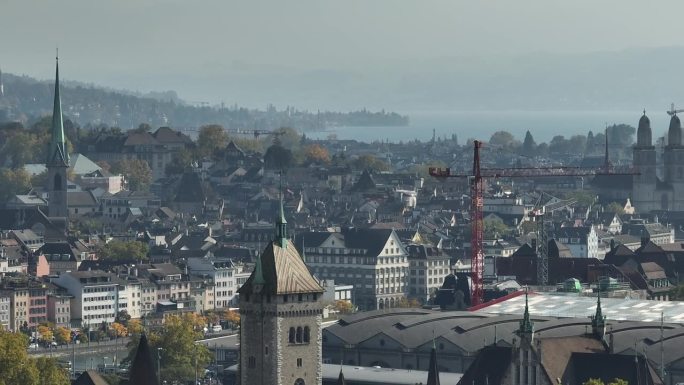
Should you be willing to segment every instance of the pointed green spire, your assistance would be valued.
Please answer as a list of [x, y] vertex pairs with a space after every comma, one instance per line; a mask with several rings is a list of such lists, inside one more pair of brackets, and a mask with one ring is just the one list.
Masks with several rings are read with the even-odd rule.
[[605, 324], [606, 316], [603, 315], [602, 312], [600, 296], [600, 289], [596, 291], [598, 292], [597, 299], [597, 303], [596, 310], [594, 315], [590, 317], [591, 319], [592, 331], [594, 335], [600, 338], [603, 338], [605, 331]]
[[51, 131], [51, 139], [47, 162], [49, 164], [69, 165], [69, 156], [67, 150], [63, 124], [59, 79], [58, 57], [56, 57], [56, 70], [55, 81], [54, 100], [52, 120]]
[[534, 334], [534, 325], [533, 321], [531, 321], [529, 312], [528, 297], [528, 293], [526, 289], [525, 294], [525, 307], [524, 311], [523, 318], [520, 322], [519, 331], [518, 329], [518, 334]]

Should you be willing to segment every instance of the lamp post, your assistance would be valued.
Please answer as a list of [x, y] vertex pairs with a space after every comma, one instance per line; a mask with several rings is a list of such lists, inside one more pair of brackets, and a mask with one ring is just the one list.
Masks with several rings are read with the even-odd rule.
[[161, 365], [160, 367], [161, 358], [161, 354], [162, 348], [157, 348], [157, 374], [159, 382], [161, 383], [161, 377], [160, 373]]

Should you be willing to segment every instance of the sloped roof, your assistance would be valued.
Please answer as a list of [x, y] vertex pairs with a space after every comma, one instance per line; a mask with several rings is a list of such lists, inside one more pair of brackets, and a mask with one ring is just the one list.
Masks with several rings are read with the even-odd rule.
[[571, 357], [573, 353], [604, 353], [607, 351], [601, 341], [587, 336], [572, 336], [568, 337], [548, 338], [540, 338], [542, 355], [541, 353], [542, 366], [550, 379], [564, 378], [564, 374], [570, 362]]
[[512, 356], [512, 348], [504, 346], [486, 346], [479, 352], [474, 361], [470, 365], [459, 382], [458, 384], [468, 385], [475, 384], [499, 384], [506, 372], [511, 362]]
[[[265, 284], [262, 292], [269, 294], [277, 294], [322, 293], [324, 290], [311, 274], [292, 242], [287, 241], [285, 249], [275, 242], [271, 242], [260, 256]], [[253, 272], [245, 283], [238, 291], [241, 294], [250, 294], [252, 291], [252, 283], [254, 279], [255, 273]]]
[[87, 370], [80, 375], [72, 385], [110, 385], [107, 381], [102, 378], [98, 372], [90, 370]]
[[200, 203], [206, 201], [206, 195], [202, 183], [198, 174], [194, 172], [185, 172], [183, 175], [179, 183], [177, 193], [174, 202], [187, 202]]
[[152, 359], [151, 350], [148, 343], [146, 335], [143, 333], [140, 338], [136, 354], [131, 365], [130, 374], [129, 385], [151, 385], [158, 384], [158, 380], [154, 368], [155, 366]]
[[70, 159], [70, 167], [75, 175], [81, 175], [90, 173], [101, 170], [101, 167], [89, 159], [85, 156], [81, 154], [74, 154]]

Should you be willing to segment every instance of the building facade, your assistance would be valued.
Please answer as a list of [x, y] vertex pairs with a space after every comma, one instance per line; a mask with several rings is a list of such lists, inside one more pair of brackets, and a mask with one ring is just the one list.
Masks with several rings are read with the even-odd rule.
[[119, 286], [113, 274], [100, 271], [95, 270], [91, 271], [69, 272], [61, 274], [58, 278], [54, 279], [53, 283], [63, 288], [72, 296], [71, 303], [71, 317], [74, 322], [81, 326], [93, 326], [102, 324], [103, 322], [110, 323], [114, 322], [118, 308], [118, 291]]

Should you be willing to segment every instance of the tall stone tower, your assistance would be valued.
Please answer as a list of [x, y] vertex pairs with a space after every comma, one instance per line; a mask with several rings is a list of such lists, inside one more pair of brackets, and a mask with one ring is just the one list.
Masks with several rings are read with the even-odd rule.
[[51, 130], [51, 139], [48, 150], [46, 163], [47, 173], [47, 183], [46, 190], [48, 193], [48, 216], [52, 218], [68, 218], [67, 193], [67, 170], [69, 166], [69, 159], [63, 125], [59, 80], [58, 58], [57, 57], [53, 112]]
[[[682, 146], [682, 129], [679, 117], [674, 113], [671, 118], [668, 133], [668, 142], [664, 151], [665, 181], [674, 192], [684, 191], [684, 146]], [[674, 193], [667, 195], [663, 194], [660, 210], [674, 210], [679, 211], [684, 209], [684, 198], [679, 194]]]
[[633, 189], [632, 198], [634, 206], [641, 212], [647, 212], [660, 208], [654, 206], [659, 199], [655, 197], [657, 181], [656, 169], [657, 163], [656, 150], [652, 143], [652, 132], [649, 119], [645, 112], [639, 121], [637, 133], [637, 142], [633, 149], [633, 165], [635, 170], [638, 174], [633, 176]]
[[310, 273], [303, 260], [294, 246], [287, 238], [287, 223], [284, 217], [281, 197], [280, 212], [276, 226], [276, 237], [257, 259], [254, 271], [242, 287], [238, 290], [241, 319], [239, 377], [241, 385], [322, 385], [322, 338], [321, 327], [323, 306], [321, 300], [323, 289]]

